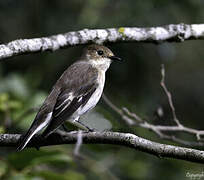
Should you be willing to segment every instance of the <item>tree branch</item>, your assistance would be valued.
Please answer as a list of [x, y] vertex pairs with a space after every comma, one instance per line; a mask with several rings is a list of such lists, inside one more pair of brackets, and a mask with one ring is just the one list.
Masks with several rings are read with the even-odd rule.
[[48, 37], [37, 38], [29, 39], [21, 39], [12, 41], [7, 44], [0, 44], [0, 60], [10, 57], [25, 54], [43, 51], [54, 51], [59, 49], [76, 45], [86, 44], [91, 43], [96, 43], [100, 44], [110, 42], [148, 42], [157, 43], [164, 42], [168, 41], [181, 42], [185, 40], [198, 39], [204, 39], [204, 24], [195, 24], [189, 25], [181, 23], [182, 24], [172, 24], [164, 26], [158, 27], [143, 28], [131, 27], [126, 27], [103, 29], [86, 29], [78, 31], [72, 32], [68, 32], [63, 34], [59, 34]]
[[[188, 161], [200, 163], [204, 163], [204, 151], [170, 145], [162, 144], [145, 139], [129, 133], [109, 132], [91, 132], [87, 133], [82, 133], [83, 143], [86, 144], [105, 144], [120, 145], [128, 147], [137, 150], [161, 157], [168, 158], [180, 159]], [[74, 131], [74, 132], [67, 133], [63, 131], [57, 131], [49, 136], [49, 137], [45, 139], [41, 139], [34, 137], [28, 145], [28, 147], [36, 147], [36, 143], [38, 147], [52, 145], [67, 144], [73, 144], [77, 142], [78, 136], [78, 132]], [[16, 147], [21, 136], [22, 135], [16, 134], [0, 134], [0, 146], [3, 147], [8, 146], [12, 147]]]
[[[192, 147], [203, 147], [204, 145], [203, 138], [200, 137], [204, 135], [204, 130], [199, 130], [187, 127], [185, 125], [181, 124], [178, 118], [177, 118], [175, 109], [171, 94], [167, 88], [165, 82], [165, 69], [163, 64], [161, 67], [161, 76], [162, 76], [160, 84], [164, 91], [167, 97], [168, 101], [173, 117], [173, 121], [177, 124], [173, 126], [163, 125], [155, 125], [145, 120], [140, 117], [135, 113], [130, 112], [127, 108], [124, 107], [120, 109], [116, 106], [103, 94], [102, 97], [108, 106], [118, 114], [122, 117], [121, 118], [127, 125], [132, 126], [138, 126], [150, 130], [160, 137], [161, 139], [170, 140], [180, 144]], [[195, 135], [197, 139], [197, 142], [191, 141], [187, 141], [174, 136], [175, 135], [170, 135], [165, 132], [184, 132], [193, 135]]]

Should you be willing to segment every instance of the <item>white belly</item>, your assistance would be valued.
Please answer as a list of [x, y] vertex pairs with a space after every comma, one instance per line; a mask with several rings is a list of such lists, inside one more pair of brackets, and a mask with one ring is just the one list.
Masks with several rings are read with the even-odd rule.
[[78, 119], [79, 117], [87, 112], [96, 106], [96, 105], [100, 99], [103, 91], [105, 80], [105, 71], [104, 73], [100, 73], [98, 79], [99, 83], [100, 81], [99, 85], [88, 101], [85, 106], [81, 107], [76, 111], [72, 117], [73, 121], [74, 119]]

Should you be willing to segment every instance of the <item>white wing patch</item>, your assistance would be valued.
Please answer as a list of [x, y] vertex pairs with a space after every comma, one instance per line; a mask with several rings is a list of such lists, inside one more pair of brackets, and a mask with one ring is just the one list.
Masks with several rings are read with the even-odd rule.
[[55, 107], [56, 110], [63, 106], [64, 104], [65, 106], [65, 102], [66, 103], [71, 100], [68, 98], [66, 99], [60, 104], [58, 105], [60, 106]]
[[70, 93], [66, 95], [63, 95], [67, 98], [65, 99], [64, 100], [62, 103], [55, 107], [55, 110], [59, 110], [59, 112], [58, 113], [54, 115], [56, 117], [60, 115], [70, 104], [74, 97], [73, 94], [73, 92]]
[[79, 103], [81, 101], [83, 97], [81, 96], [78, 101]]
[[60, 114], [69, 106], [70, 102], [66, 104], [55, 116], [56, 117]]

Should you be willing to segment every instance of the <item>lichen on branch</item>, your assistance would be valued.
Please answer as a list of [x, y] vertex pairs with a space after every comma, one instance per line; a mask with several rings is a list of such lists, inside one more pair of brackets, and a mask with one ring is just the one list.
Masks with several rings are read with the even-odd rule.
[[47, 37], [36, 38], [30, 39], [20, 39], [12, 41], [6, 44], [0, 44], [0, 60], [7, 58], [23, 54], [46, 51], [54, 51], [59, 49], [77, 45], [95, 43], [99, 44], [117, 42], [146, 42], [159, 43], [168, 41], [181, 42], [185, 40], [198, 39], [204, 39], [204, 24], [194, 24], [190, 25], [181, 23], [182, 24], [172, 24], [164, 26], [156, 27], [143, 28], [133, 27], [126, 27], [103, 29], [85, 29], [77, 31], [54, 35]]

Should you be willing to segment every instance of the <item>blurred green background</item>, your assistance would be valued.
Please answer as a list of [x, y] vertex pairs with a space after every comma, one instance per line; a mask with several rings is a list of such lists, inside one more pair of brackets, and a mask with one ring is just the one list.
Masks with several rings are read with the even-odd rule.
[[[203, 94], [204, 90], [204, 60], [203, 41], [198, 40], [179, 43], [164, 43], [160, 44], [140, 43], [125, 43], [107, 44], [116, 55], [124, 59], [123, 63], [114, 63], [107, 73], [105, 93], [118, 107], [126, 107], [152, 123], [159, 124], [173, 124], [167, 100], [160, 86], [160, 65], [165, 63], [166, 71], [166, 82], [169, 89], [172, 93], [177, 114], [182, 124], [193, 128], [204, 129], [203, 112], [204, 98]], [[146, 1], [138, 0], [68, 0], [49, 1], [31, 0], [1, 0], [0, 5], [0, 43], [4, 43], [21, 38], [33, 38], [80, 30], [85, 28], [134, 27], [146, 27], [180, 23], [194, 24], [203, 22], [204, 16], [204, 1], [200, 0], [150, 0]], [[189, 179], [185, 173], [202, 173], [203, 165], [178, 160], [164, 159], [123, 147], [107, 145], [82, 145], [80, 152], [86, 159], [80, 160], [73, 157], [74, 145], [62, 145], [43, 148], [38, 151], [34, 149], [27, 149], [20, 153], [15, 153], [15, 148], [0, 148], [0, 179], [29, 179], [46, 179], [53, 180], [58, 179], [67, 180], [102, 179], [125, 179], [129, 180], [136, 179]], [[83, 46], [79, 46], [56, 51], [52, 53], [48, 52], [24, 55], [8, 59], [0, 63], [0, 133], [23, 133], [28, 129], [35, 115], [34, 108], [39, 107], [49, 92], [52, 86], [64, 70], [80, 56]], [[130, 132], [154, 141], [170, 144], [173, 142], [163, 141], [150, 131], [135, 127], [127, 127], [122, 121], [102, 100], [94, 111], [84, 118], [97, 128], [108, 129], [123, 132]], [[155, 118], [154, 114], [156, 109], [161, 106], [164, 110], [164, 117], [160, 119]], [[195, 137], [177, 134], [187, 140], [195, 140]]]

